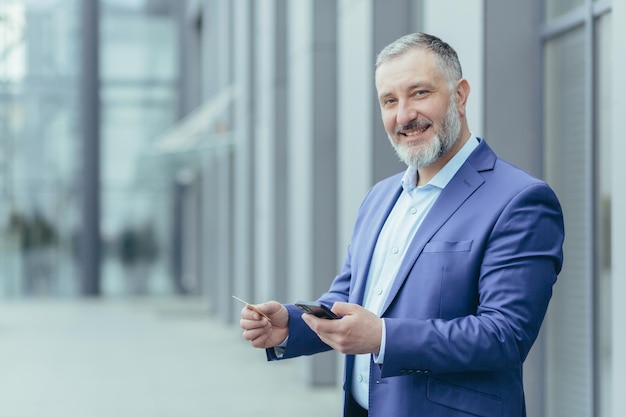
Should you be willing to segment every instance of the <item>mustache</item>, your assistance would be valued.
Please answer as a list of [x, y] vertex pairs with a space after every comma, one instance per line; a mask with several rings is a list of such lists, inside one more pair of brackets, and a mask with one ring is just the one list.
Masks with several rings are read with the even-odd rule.
[[405, 125], [396, 126], [394, 133], [397, 135], [399, 133], [404, 130], [420, 129], [424, 129], [432, 124], [432, 121], [431, 121], [427, 119], [421, 120], [416, 119], [412, 121]]

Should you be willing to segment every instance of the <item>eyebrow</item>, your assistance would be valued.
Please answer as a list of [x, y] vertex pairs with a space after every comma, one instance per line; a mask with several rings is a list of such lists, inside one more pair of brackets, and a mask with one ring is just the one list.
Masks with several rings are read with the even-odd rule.
[[409, 86], [408, 90], [423, 89], [427, 89], [431, 90], [435, 89], [435, 85], [433, 83], [426, 81], [419, 81]]
[[[433, 90], [435, 89], [435, 85], [433, 83], [426, 81], [419, 81], [409, 85], [409, 86], [406, 90], [406, 91], [410, 91], [418, 89], [422, 89]], [[386, 98], [394, 95], [390, 92], [383, 92], [383, 94], [379, 95], [379, 101], [381, 101]]]

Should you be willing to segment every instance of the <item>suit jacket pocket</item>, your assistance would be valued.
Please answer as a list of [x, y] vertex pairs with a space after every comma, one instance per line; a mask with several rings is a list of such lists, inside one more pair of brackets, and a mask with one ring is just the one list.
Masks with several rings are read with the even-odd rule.
[[427, 396], [430, 401], [450, 408], [477, 416], [486, 417], [502, 417], [502, 406], [501, 399], [495, 396], [484, 393], [464, 387], [429, 378]]
[[471, 250], [473, 240], [468, 240], [464, 241], [432, 241], [426, 244], [422, 252], [466, 252]]

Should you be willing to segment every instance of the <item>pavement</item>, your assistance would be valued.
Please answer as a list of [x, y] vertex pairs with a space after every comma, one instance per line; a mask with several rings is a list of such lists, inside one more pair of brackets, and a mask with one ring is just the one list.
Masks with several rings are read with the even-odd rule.
[[196, 298], [162, 298], [77, 299], [40, 299], [0, 300], [0, 416], [5, 417], [239, 417], [329, 417], [341, 415], [341, 387], [311, 387], [303, 378], [299, 359], [279, 362], [266, 362], [264, 351], [253, 348], [241, 338], [241, 331], [237, 325], [220, 322], [210, 315], [204, 301]]

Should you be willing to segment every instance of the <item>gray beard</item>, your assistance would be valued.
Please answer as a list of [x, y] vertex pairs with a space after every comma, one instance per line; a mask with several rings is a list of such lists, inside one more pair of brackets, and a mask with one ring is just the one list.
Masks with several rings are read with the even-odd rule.
[[398, 144], [389, 136], [390, 141], [399, 159], [407, 165], [416, 169], [422, 168], [432, 164], [450, 150], [459, 138], [461, 127], [461, 121], [456, 108], [456, 97], [453, 95], [443, 120], [441, 129], [436, 134], [429, 143], [416, 147]]

